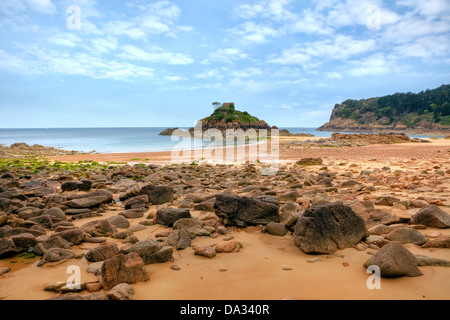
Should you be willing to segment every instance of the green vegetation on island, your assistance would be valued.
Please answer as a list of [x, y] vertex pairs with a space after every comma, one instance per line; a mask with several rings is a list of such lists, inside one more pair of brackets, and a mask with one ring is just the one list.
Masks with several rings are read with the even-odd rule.
[[340, 104], [336, 104], [333, 111], [329, 122], [317, 130], [331, 131], [333, 130], [378, 129], [384, 128], [388, 129], [450, 130], [450, 85], [443, 85], [438, 88], [431, 90], [427, 89], [416, 94], [410, 92], [406, 93], [397, 93], [382, 97], [358, 100], [349, 99]]

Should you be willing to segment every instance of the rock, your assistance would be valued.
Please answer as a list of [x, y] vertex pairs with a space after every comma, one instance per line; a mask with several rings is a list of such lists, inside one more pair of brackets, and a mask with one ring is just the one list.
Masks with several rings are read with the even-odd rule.
[[156, 241], [152, 239], [146, 239], [136, 243], [136, 244], [128, 248], [122, 250], [126, 253], [134, 252], [138, 254], [143, 260], [145, 264], [159, 263], [163, 263], [168, 261], [172, 259], [173, 251], [173, 247], [169, 246], [164, 246]]
[[274, 222], [278, 220], [278, 214], [279, 208], [278, 199], [273, 197], [257, 198], [239, 197], [234, 195], [224, 194], [220, 194], [216, 196], [214, 208], [218, 217], [223, 219], [225, 225], [236, 225], [240, 227], [244, 227], [247, 225], [256, 225], [260, 224], [265, 225], [270, 222]]
[[366, 243], [370, 245], [371, 244], [375, 244], [380, 241], [384, 240], [384, 237], [377, 235], [372, 235], [372, 234], [366, 238], [365, 241]]
[[300, 206], [296, 203], [289, 201], [280, 208], [279, 217], [279, 221], [287, 227], [294, 226], [297, 221], [299, 216], [298, 212], [300, 211]]
[[146, 229], [146, 226], [145, 226], [141, 224], [136, 224], [138, 225], [134, 225], [130, 227], [130, 231], [133, 232], [135, 232], [142, 231]]
[[9, 237], [23, 233], [29, 233], [36, 237], [40, 236], [45, 234], [45, 230], [42, 231], [37, 229], [31, 228], [22, 228], [18, 227], [20, 228], [4, 228], [0, 229], [0, 238], [4, 238]]
[[127, 218], [121, 215], [116, 215], [118, 216], [112, 216], [106, 219], [110, 224], [117, 228], [125, 229], [126, 228], [130, 227], [130, 223]]
[[106, 196], [93, 196], [95, 197], [83, 198], [76, 199], [70, 200], [67, 204], [68, 206], [72, 208], [88, 208], [99, 207], [101, 204], [110, 202], [108, 197]]
[[191, 244], [191, 234], [188, 230], [184, 229], [180, 230], [175, 230], [169, 234], [169, 235], [165, 241], [166, 245], [170, 246], [175, 247], [176, 250], [182, 250], [190, 246]]
[[156, 223], [162, 225], [169, 226], [167, 227], [172, 227], [175, 222], [180, 219], [185, 218], [191, 218], [191, 215], [189, 209], [185, 208], [165, 208], [167, 209], [162, 209], [157, 211], [156, 214]]
[[106, 220], [94, 220], [96, 221], [91, 221], [81, 226], [80, 229], [81, 231], [91, 235], [93, 237], [107, 237], [117, 232], [117, 229]]
[[137, 219], [143, 217], [145, 212], [148, 210], [146, 209], [139, 208], [137, 209], [131, 209], [123, 211], [118, 214], [119, 215], [123, 216], [128, 219]]
[[106, 243], [101, 245], [86, 252], [85, 257], [88, 261], [93, 262], [98, 262], [106, 260], [111, 258], [117, 254], [119, 250], [116, 244], [114, 243]]
[[421, 247], [423, 248], [450, 248], [450, 236], [447, 236], [443, 235], [430, 240]]
[[58, 262], [58, 261], [71, 259], [76, 257], [76, 253], [69, 249], [54, 248], [50, 248], [52, 249], [47, 250], [41, 260], [37, 265], [37, 266], [41, 266], [46, 263], [51, 262]]
[[10, 270], [10, 268], [8, 267], [0, 267], [0, 277], [5, 274], [9, 272]]
[[323, 164], [323, 160], [320, 158], [303, 158], [295, 163], [295, 165], [304, 166], [315, 166], [319, 165], [322, 166]]
[[429, 205], [424, 207], [414, 215], [410, 222], [413, 224], [420, 224], [425, 225], [429, 227], [436, 228], [450, 228], [450, 215], [438, 207], [434, 205]]
[[109, 290], [122, 283], [133, 284], [139, 282], [146, 282], [149, 278], [144, 268], [144, 263], [141, 257], [135, 252], [131, 252], [125, 255], [123, 254], [118, 254], [111, 258], [104, 261], [101, 270], [101, 282], [104, 289]]
[[82, 232], [80, 228], [74, 228], [72, 229], [63, 231], [55, 233], [51, 235], [51, 238], [55, 237], [59, 237], [74, 245], [78, 245], [82, 243], [85, 239], [85, 237]]
[[386, 244], [371, 257], [364, 265], [367, 268], [373, 265], [378, 266], [380, 269], [382, 277], [400, 277], [404, 276], [411, 277], [415, 277], [423, 275], [417, 266], [419, 262], [415, 256], [400, 243], [395, 241]]
[[16, 235], [11, 237], [10, 239], [13, 240], [15, 247], [20, 251], [26, 251], [28, 248], [33, 247], [37, 244], [37, 242], [35, 238], [32, 234], [28, 233], [21, 233], [23, 234]]
[[220, 243], [215, 246], [215, 251], [218, 253], [234, 253], [239, 252], [242, 247], [242, 243], [236, 240], [230, 240], [232, 241], [228, 241]]
[[396, 203], [401, 201], [397, 198], [396, 197], [388, 196], [383, 196], [378, 198], [377, 198], [375, 202], [375, 205], [392, 206]]
[[169, 186], [162, 186], [148, 185], [141, 188], [140, 193], [142, 195], [147, 195], [150, 203], [154, 205], [158, 205], [174, 201], [175, 199], [175, 191], [173, 187]]
[[178, 219], [173, 225], [173, 229], [176, 230], [188, 229], [192, 227], [202, 227], [204, 223], [195, 218], [180, 218], [182, 219]]
[[53, 207], [55, 208], [51, 208], [43, 212], [42, 215], [46, 215], [51, 216], [57, 218], [56, 220], [65, 221], [67, 220], [65, 213], [59, 208], [57, 207]]
[[298, 197], [299, 197], [299, 193], [298, 192], [294, 190], [295, 191], [289, 191], [278, 195], [278, 199], [281, 201], [286, 202], [288, 201], [295, 202]]
[[102, 285], [98, 282], [94, 282], [90, 283], [86, 283], [86, 290], [88, 290], [90, 292], [95, 292], [99, 291], [102, 287]]
[[7, 257], [12, 256], [18, 253], [18, 251], [14, 244], [13, 240], [11, 239], [0, 238], [0, 258], [4, 258]]
[[216, 251], [213, 247], [209, 246], [201, 246], [195, 248], [194, 254], [197, 255], [209, 258], [212, 258], [216, 256]]
[[41, 216], [29, 218], [28, 221], [32, 221], [37, 223], [41, 225], [45, 228], [51, 228], [53, 225], [53, 220], [51, 216], [49, 215], [41, 215]]
[[332, 203], [327, 205], [311, 207], [300, 217], [295, 227], [294, 234], [294, 242], [304, 253], [333, 253], [338, 250], [354, 246], [369, 235], [363, 220], [353, 212], [350, 207], [339, 203]]
[[271, 222], [264, 227], [265, 232], [266, 232], [272, 235], [279, 236], [284, 236], [286, 235], [288, 231], [285, 225], [281, 223]]
[[122, 283], [117, 285], [107, 292], [106, 296], [110, 299], [108, 300], [132, 300], [134, 293], [134, 289], [129, 284], [125, 283]]
[[130, 198], [124, 202], [124, 205], [125, 209], [145, 208], [148, 208], [149, 199], [147, 195], [142, 195], [138, 196]]
[[101, 274], [101, 268], [103, 264], [103, 261], [101, 261], [93, 263], [88, 266], [87, 271], [89, 273], [91, 273], [97, 276]]
[[79, 181], [67, 181], [62, 183], [61, 185], [61, 189], [63, 192], [70, 191], [78, 190], [83, 191], [88, 191], [91, 189], [92, 185], [92, 181], [85, 179], [83, 179]]
[[118, 232], [110, 236], [113, 238], [118, 239], [125, 239], [132, 235], [133, 233], [132, 231], [128, 230], [123, 230], [125, 231]]
[[442, 259], [427, 257], [429, 256], [420, 255], [416, 254], [415, 257], [417, 258], [418, 262], [418, 266], [433, 266], [450, 267], [450, 261]]
[[411, 228], [397, 228], [393, 230], [387, 235], [387, 239], [391, 241], [397, 241], [403, 244], [408, 243], [413, 243], [420, 246], [426, 243], [429, 240], [423, 234], [416, 230]]
[[0, 212], [0, 227], [1, 227], [6, 224], [7, 224], [8, 220], [8, 216], [5, 212], [1, 211]]
[[379, 236], [384, 234], [388, 234], [393, 230], [400, 227], [405, 227], [402, 225], [397, 224], [395, 225], [388, 225], [390, 226], [384, 225], [378, 225], [368, 229], [369, 234], [372, 235], [377, 235]]

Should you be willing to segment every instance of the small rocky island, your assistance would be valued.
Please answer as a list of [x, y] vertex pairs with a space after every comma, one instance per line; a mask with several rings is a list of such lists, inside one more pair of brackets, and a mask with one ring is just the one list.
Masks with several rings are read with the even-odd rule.
[[[216, 107], [213, 113], [209, 116], [198, 121], [196, 126], [188, 130], [192, 137], [195, 130], [195, 128], [201, 126], [203, 132], [212, 129], [216, 129], [224, 133], [228, 130], [237, 130], [241, 129], [245, 131], [252, 129], [258, 133], [261, 130], [267, 130], [267, 134], [271, 135], [271, 129], [279, 129], [275, 126], [270, 126], [267, 122], [249, 114], [247, 111], [240, 111], [235, 109], [235, 103], [231, 102], [221, 104], [217, 102], [212, 104]], [[280, 136], [296, 136], [313, 137], [313, 135], [300, 133], [301, 134], [294, 134], [285, 129], [283, 129], [278, 131]], [[178, 128], [168, 128], [161, 132], [160, 135], [171, 136]]]

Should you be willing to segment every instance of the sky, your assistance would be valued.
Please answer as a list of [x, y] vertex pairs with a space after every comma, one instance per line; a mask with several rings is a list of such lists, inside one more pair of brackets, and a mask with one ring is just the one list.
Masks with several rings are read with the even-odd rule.
[[131, 127], [188, 127], [213, 112], [212, 102], [234, 102], [238, 110], [245, 111], [278, 127], [318, 127], [329, 120], [334, 105], [348, 99], [362, 99], [402, 92], [418, 92], [450, 83], [450, 0], [301, 0], [219, 0], [160, 1], [138, 0], [0, 0], [0, 128]]

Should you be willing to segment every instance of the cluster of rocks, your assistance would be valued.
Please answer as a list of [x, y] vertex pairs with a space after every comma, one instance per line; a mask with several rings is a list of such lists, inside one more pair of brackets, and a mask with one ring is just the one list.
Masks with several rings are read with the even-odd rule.
[[[98, 169], [87, 169], [81, 172], [62, 172], [50, 167], [36, 174], [23, 169], [0, 173], [0, 258], [6, 258], [23, 252], [32, 253], [39, 257], [38, 266], [70, 259], [86, 259], [90, 264], [87, 270], [99, 277], [97, 282], [84, 283], [74, 290], [63, 283], [46, 284], [45, 290], [58, 293], [57, 299], [131, 299], [133, 294], [132, 284], [150, 279], [144, 265], [171, 262], [174, 250], [184, 250], [191, 246], [194, 255], [210, 259], [218, 254], [239, 252], [246, 245], [229, 235], [229, 229], [257, 226], [264, 233], [274, 236], [291, 236], [294, 244], [306, 254], [333, 254], [345, 248], [376, 251], [365, 265], [376, 265], [380, 267], [382, 276], [421, 276], [418, 266], [429, 265], [449, 266], [450, 262], [412, 254], [404, 245], [411, 244], [424, 248], [450, 248], [450, 237], [434, 232], [423, 233], [419, 231], [428, 228], [450, 228], [450, 216], [441, 207], [448, 206], [450, 169], [439, 163], [416, 170], [362, 169], [359, 164], [336, 163], [318, 158], [310, 158], [280, 165], [278, 172], [270, 177], [260, 174], [264, 164], [236, 166], [203, 164], [197, 165], [127, 165]], [[139, 239], [134, 233], [154, 224], [165, 226], [167, 231], [155, 234], [153, 238]], [[196, 237], [216, 238], [224, 234], [224, 240], [209, 246], [195, 246]], [[75, 249], [84, 242], [99, 244], [83, 254], [77, 254]], [[77, 227], [72, 221], [91, 217], [100, 217]], [[415, 197], [402, 196], [401, 191], [420, 194]], [[119, 212], [105, 219], [102, 214], [112, 211]], [[141, 219], [139, 224], [130, 226], [130, 219]], [[422, 194], [442, 194], [441, 198]], [[404, 168], [411, 168], [411, 163], [404, 163]], [[90, 294], [82, 296], [86, 289]]]
[[388, 144], [411, 143], [429, 143], [429, 140], [423, 139], [411, 138], [407, 135], [399, 133], [390, 133], [368, 134], [361, 133], [357, 134], [353, 134], [333, 133], [330, 138], [323, 138], [314, 140], [300, 141], [292, 141], [291, 145], [300, 145], [304, 147], [354, 147], [371, 145], [376, 144]]
[[0, 145], [0, 158], [13, 158], [23, 156], [47, 156], [64, 155], [85, 154], [78, 151], [69, 151], [56, 148], [52, 147], [48, 147], [36, 144], [32, 145], [29, 145], [25, 143], [15, 143], [9, 146]]

